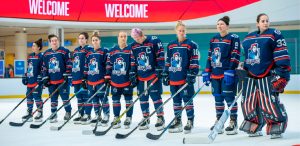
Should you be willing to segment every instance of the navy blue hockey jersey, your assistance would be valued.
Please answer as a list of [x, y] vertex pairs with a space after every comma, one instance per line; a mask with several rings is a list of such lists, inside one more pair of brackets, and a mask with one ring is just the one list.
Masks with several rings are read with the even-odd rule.
[[129, 73], [131, 60], [131, 48], [132, 47], [128, 46], [122, 49], [117, 45], [116, 44], [108, 53], [107, 64], [106, 68], [107, 72], [108, 73], [106, 74], [111, 76], [111, 80], [110, 84], [115, 87], [119, 87], [120, 88], [125, 87], [130, 85], [129, 77]]
[[224, 71], [227, 70], [235, 70], [238, 66], [240, 58], [240, 42], [239, 38], [236, 34], [228, 33], [226, 36], [222, 37], [218, 34], [211, 39], [210, 42], [210, 47], [208, 53], [208, 57], [205, 71], [207, 72], [211, 72], [211, 78], [216, 79], [220, 79], [224, 77]]
[[26, 75], [28, 82], [27, 87], [31, 88], [36, 86], [38, 84], [37, 79], [38, 76], [41, 76], [42, 78], [42, 71], [43, 57], [43, 53], [35, 54], [36, 53], [32, 53], [28, 56], [27, 63], [27, 70]]
[[106, 73], [106, 66], [107, 54], [108, 50], [104, 48], [100, 48], [96, 50], [92, 50], [87, 53], [87, 56], [85, 66], [85, 71], [84, 73], [87, 77], [87, 83], [90, 85], [96, 85], [100, 84], [104, 82], [104, 77]]
[[84, 77], [84, 73], [86, 60], [86, 56], [89, 51], [93, 50], [93, 48], [87, 45], [83, 47], [80, 46], [76, 48], [75, 49], [72, 56], [72, 84], [81, 84]]
[[131, 72], [137, 72], [138, 80], [143, 81], [147, 81], [152, 79], [156, 77], [155, 70], [158, 69], [163, 69], [164, 65], [164, 49], [160, 40], [155, 36], [147, 36], [145, 40], [142, 44], [140, 44], [136, 42], [132, 43], [131, 48], [132, 48], [131, 67]]
[[50, 80], [50, 84], [59, 84], [63, 82], [64, 82], [63, 74], [68, 73], [66, 74], [70, 74], [71, 72], [72, 67], [71, 63], [70, 52], [68, 49], [61, 46], [55, 51], [50, 48], [44, 52], [43, 61], [43, 78], [49, 78]]
[[248, 71], [250, 75], [254, 77], [261, 78], [266, 76], [270, 74], [270, 69], [275, 69], [280, 76], [285, 78], [289, 81], [289, 73], [291, 69], [290, 64], [290, 59], [287, 48], [286, 42], [280, 31], [272, 28], [270, 28], [260, 35], [258, 31], [256, 31], [248, 34], [244, 40], [242, 44], [245, 54], [244, 68]]
[[176, 40], [169, 43], [167, 49], [167, 56], [165, 66], [165, 71], [169, 71], [170, 85], [180, 85], [185, 84], [186, 78], [186, 76], [188, 71], [194, 75], [197, 75], [199, 71], [199, 57], [198, 48], [196, 43], [189, 39], [187, 39], [182, 42], [181, 43]]

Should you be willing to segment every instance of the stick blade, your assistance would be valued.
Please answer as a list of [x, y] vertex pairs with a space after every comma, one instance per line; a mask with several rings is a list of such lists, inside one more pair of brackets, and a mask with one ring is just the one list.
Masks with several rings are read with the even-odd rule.
[[160, 138], [162, 136], [160, 135], [156, 135], [149, 133], [147, 133], [146, 137], [152, 140], [156, 140]]
[[126, 134], [121, 134], [117, 133], [115, 136], [116, 139], [124, 139], [128, 137], [128, 135]]
[[50, 129], [52, 131], [58, 131], [59, 129], [59, 127], [51, 126]]
[[97, 136], [102, 136], [106, 134], [107, 132], [107, 130], [103, 131], [97, 131], [94, 133], [96, 137]]
[[203, 136], [199, 136], [195, 137], [189, 137], [183, 138], [183, 144], [209, 144], [213, 142], [213, 141], [206, 136], [207, 137]]
[[90, 135], [94, 134], [93, 130], [83, 130], [82, 133], [84, 135]]
[[10, 126], [19, 127], [23, 126], [25, 123], [24, 122], [22, 123], [9, 122], [9, 124]]
[[37, 129], [41, 127], [41, 125], [38, 125], [32, 124], [31, 123], [30, 128], [35, 129]]

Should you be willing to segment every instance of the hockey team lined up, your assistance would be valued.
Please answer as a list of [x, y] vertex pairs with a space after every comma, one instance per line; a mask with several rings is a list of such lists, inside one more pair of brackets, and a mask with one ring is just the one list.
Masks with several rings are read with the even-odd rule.
[[[120, 96], [124, 95], [126, 106], [126, 118], [124, 122], [125, 128], [130, 128], [133, 114], [133, 88], [137, 87], [143, 120], [139, 126], [140, 130], [149, 129], [150, 124], [149, 97], [151, 97], [157, 116], [157, 121], [155, 125], [158, 131], [163, 130], [165, 126], [164, 110], [162, 96], [162, 84], [170, 87], [171, 95], [176, 95], [172, 98], [175, 119], [171, 126], [167, 127], [170, 133], [176, 133], [181, 132], [190, 133], [194, 125], [194, 105], [192, 100], [195, 93], [194, 86], [199, 70], [199, 49], [198, 45], [186, 36], [186, 26], [182, 21], [178, 21], [175, 28], [177, 37], [168, 44], [165, 53], [161, 40], [156, 36], [146, 36], [140, 28], [131, 29], [131, 36], [134, 40], [132, 44], [127, 44], [127, 33], [121, 30], [118, 35], [118, 44], [109, 49], [101, 46], [101, 38], [99, 33], [95, 32], [91, 38], [92, 46], [87, 45], [89, 36], [85, 31], [78, 35], [78, 46], [72, 54], [67, 48], [60, 46], [58, 36], [50, 34], [48, 38], [51, 47], [42, 53], [42, 40], [40, 39], [33, 43], [32, 52], [28, 57], [27, 71], [22, 80], [23, 84], [27, 86], [27, 114], [21, 118], [27, 121], [33, 121], [33, 115], [32, 111], [34, 100], [38, 109], [34, 121], [43, 121], [43, 102], [41, 98], [43, 86], [48, 88], [51, 99], [51, 112], [53, 113], [49, 119], [51, 123], [57, 122], [57, 114], [58, 96], [60, 95], [64, 104], [65, 113], [64, 120], [70, 120], [72, 109], [69, 98], [70, 89], [72, 85], [77, 99], [78, 117], [73, 119], [75, 124], [82, 124], [99, 123], [103, 126], [108, 126], [111, 113], [109, 109], [113, 105], [113, 129], [121, 128], [120, 112], [121, 108]], [[243, 112], [244, 120], [239, 129], [248, 133], [250, 137], [261, 136], [261, 130], [267, 123], [267, 134], [274, 138], [280, 138], [285, 131], [287, 124], [287, 115], [284, 107], [279, 98], [279, 94], [283, 92], [290, 78], [290, 61], [285, 40], [280, 31], [269, 27], [270, 23], [267, 15], [262, 13], [257, 16], [257, 26], [258, 30], [248, 34], [241, 43], [238, 35], [229, 32], [229, 17], [225, 16], [219, 19], [216, 26], [219, 33], [210, 39], [206, 67], [202, 73], [203, 83], [207, 86], [212, 85], [212, 94], [215, 100], [216, 122], [211, 128], [212, 131], [225, 110], [224, 100], [228, 107], [232, 105], [229, 125], [224, 129], [228, 135], [238, 134], [238, 126], [237, 117], [238, 105], [235, 101], [235, 96], [237, 92], [239, 83], [242, 87], [242, 97], [241, 108]], [[186, 109], [187, 122], [185, 126], [182, 125], [182, 117], [177, 114]], [[240, 63], [241, 47], [245, 50], [245, 60]], [[112, 99], [108, 98], [106, 92], [110, 88]], [[239, 72], [243, 72], [246, 77], [238, 76]], [[95, 117], [91, 117], [91, 110], [94, 109]], [[218, 133], [223, 134], [223, 127]], [[94, 95], [93, 100], [87, 100]], [[188, 105], [182, 106], [182, 102]]]

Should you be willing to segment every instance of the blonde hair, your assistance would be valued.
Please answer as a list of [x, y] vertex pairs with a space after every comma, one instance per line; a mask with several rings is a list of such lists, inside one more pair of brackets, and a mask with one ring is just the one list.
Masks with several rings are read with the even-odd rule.
[[179, 26], [183, 26], [185, 29], [186, 31], [186, 26], [183, 22], [182, 20], [178, 20], [176, 25], [175, 28], [176, 31]]
[[90, 38], [97, 37], [100, 41], [100, 32], [98, 31], [94, 31], [92, 37]]
[[131, 31], [131, 37], [137, 36], [141, 36], [139, 37], [143, 36], [143, 31], [139, 28], [133, 28]]

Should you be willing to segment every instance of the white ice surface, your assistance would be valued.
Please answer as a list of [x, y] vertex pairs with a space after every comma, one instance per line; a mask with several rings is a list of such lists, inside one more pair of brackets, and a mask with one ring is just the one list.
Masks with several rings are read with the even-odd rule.
[[[156, 134], [158, 133], [154, 127], [154, 123], [156, 122], [156, 116], [151, 117], [151, 126], [150, 130], [141, 131], [137, 130], [126, 139], [115, 139], [116, 132], [123, 133], [130, 131], [123, 128], [117, 130], [113, 129], [103, 136], [86, 135], [82, 135], [82, 130], [88, 130], [94, 128], [89, 125], [75, 125], [72, 123], [68, 123], [64, 128], [59, 131], [50, 131], [50, 126], [58, 126], [63, 123], [62, 119], [65, 112], [63, 109], [58, 113], [59, 122], [53, 124], [47, 123], [38, 129], [33, 129], [29, 128], [30, 123], [26, 123], [23, 127], [12, 127], [8, 124], [10, 121], [21, 122], [21, 117], [25, 114], [26, 108], [25, 102], [9, 117], [0, 125], [0, 146], [81, 146], [133, 146], [156, 145], [173, 146], [178, 145], [182, 145], [182, 138], [190, 136], [195, 136], [199, 135], [204, 136], [208, 135], [210, 126], [214, 123], [215, 119], [214, 98], [210, 95], [197, 95], [194, 101], [195, 111], [195, 126], [191, 134], [185, 134], [181, 133], [177, 134], [171, 134], [167, 132], [158, 140], [154, 141], [146, 138], [146, 133], [149, 132]], [[269, 136], [265, 134], [265, 127], [264, 130], [264, 136], [255, 138], [250, 138], [243, 132], [239, 131], [238, 135], [229, 136], [224, 134], [222, 135], [218, 135], [214, 143], [207, 145], [216, 145], [245, 146], [249, 145], [258, 146], [262, 145], [281, 146], [287, 145], [300, 144], [300, 100], [299, 95], [289, 95], [285, 94], [281, 96], [281, 100], [285, 105], [288, 115], [288, 126], [283, 138], [271, 140]], [[21, 99], [0, 99], [0, 120], [2, 120], [6, 115]], [[141, 120], [141, 112], [139, 103], [138, 101], [134, 109], [132, 128]], [[167, 125], [172, 118], [173, 118], [172, 101], [164, 107], [166, 121]], [[44, 108], [44, 120], [50, 115], [50, 104], [48, 101]], [[239, 110], [238, 122], [241, 123], [243, 118], [241, 110]], [[75, 99], [72, 100], [73, 113], [77, 108]], [[186, 116], [184, 111], [183, 114], [183, 124], [186, 125]], [[150, 110], [153, 111], [153, 105], [151, 100], [150, 103]], [[103, 130], [108, 127], [98, 127], [98, 130]], [[163, 95], [163, 100], [170, 97], [167, 95]], [[113, 119], [112, 106], [111, 108], [111, 120]], [[61, 104], [61, 100], [59, 100], [59, 105]], [[122, 101], [122, 105], [124, 105], [124, 101]]]

